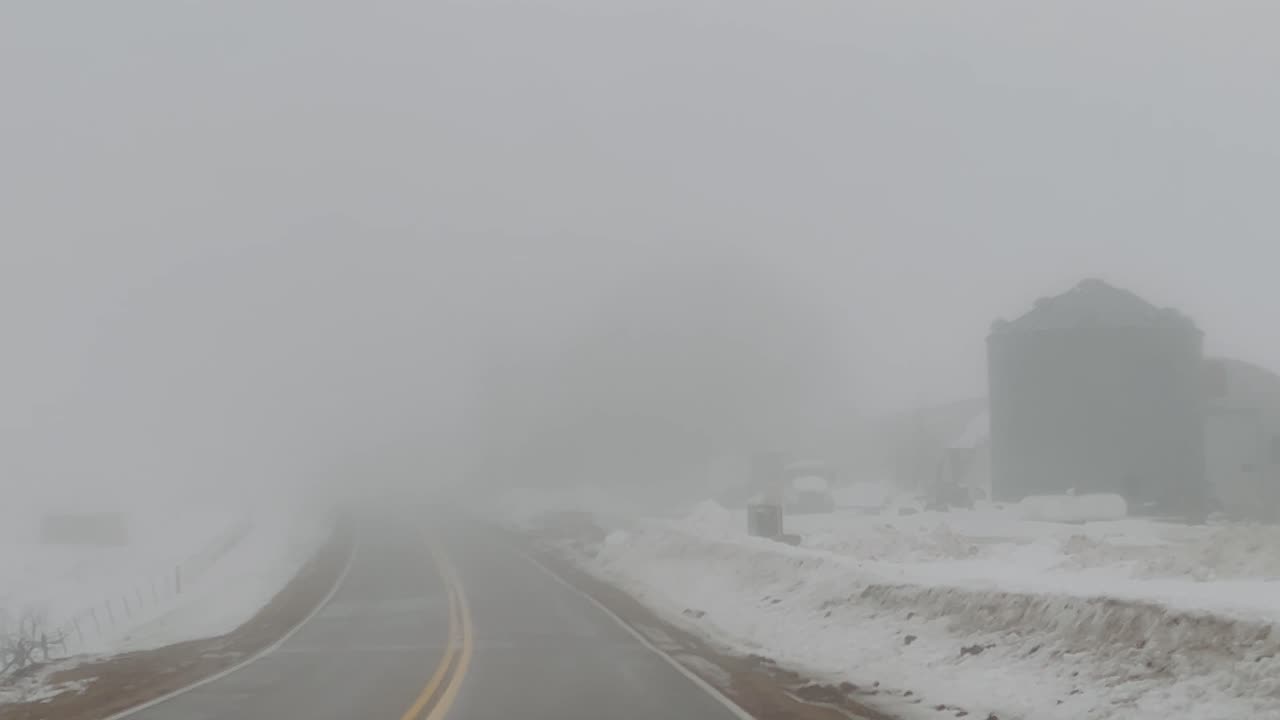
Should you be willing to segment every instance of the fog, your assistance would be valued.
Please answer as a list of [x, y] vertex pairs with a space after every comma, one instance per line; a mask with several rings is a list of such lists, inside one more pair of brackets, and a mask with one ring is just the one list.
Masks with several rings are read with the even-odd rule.
[[716, 455], [777, 446], [829, 453], [856, 446], [860, 421], [886, 411], [984, 394], [984, 337], [993, 318], [1014, 315], [1085, 276], [1099, 276], [1190, 314], [1206, 331], [1208, 348], [1280, 369], [1280, 346], [1265, 326], [1280, 296], [1274, 278], [1280, 99], [1272, 82], [1280, 52], [1270, 36], [1280, 12], [1266, 3], [1140, 2], [1105, 3], [689, 2], [335, 2], [10, 2], [0, 12], [0, 322], [5, 332], [0, 467], [13, 487], [94, 492], [293, 487], [297, 483], [451, 483], [465, 477], [511, 482], [681, 483]]

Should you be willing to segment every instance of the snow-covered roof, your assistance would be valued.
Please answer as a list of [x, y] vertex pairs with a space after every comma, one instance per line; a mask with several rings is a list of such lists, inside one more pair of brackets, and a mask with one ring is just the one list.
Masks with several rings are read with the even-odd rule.
[[946, 445], [950, 448], [975, 448], [984, 444], [990, 436], [990, 411], [983, 411], [973, 417], [965, 427], [961, 434], [951, 439]]
[[792, 486], [795, 490], [803, 492], [826, 492], [829, 488], [830, 484], [826, 478], [815, 475], [803, 475], [795, 478], [792, 482]]
[[834, 490], [833, 494], [838, 505], [849, 507], [880, 507], [886, 505], [890, 497], [889, 489], [884, 484], [869, 482], [856, 482], [849, 486]]

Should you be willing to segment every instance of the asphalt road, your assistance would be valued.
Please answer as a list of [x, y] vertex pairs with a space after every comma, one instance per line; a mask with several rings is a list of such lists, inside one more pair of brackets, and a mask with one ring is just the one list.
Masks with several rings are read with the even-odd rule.
[[559, 583], [504, 542], [475, 527], [454, 519], [446, 524], [374, 521], [360, 531], [360, 544], [344, 584], [324, 608], [276, 650], [232, 674], [129, 716], [133, 720], [346, 720], [365, 719], [406, 720], [658, 720], [729, 720], [739, 717], [642, 644], [581, 595]]

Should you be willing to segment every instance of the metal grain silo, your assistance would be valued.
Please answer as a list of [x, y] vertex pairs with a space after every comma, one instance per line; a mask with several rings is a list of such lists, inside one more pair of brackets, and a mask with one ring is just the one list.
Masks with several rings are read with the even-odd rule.
[[1153, 306], [1132, 293], [1096, 280], [1086, 280], [1061, 296], [1039, 300], [1031, 311], [1013, 322], [996, 322], [988, 339], [993, 497], [1010, 502], [1032, 494], [1111, 492], [1122, 494], [1133, 508], [1191, 514], [1202, 512], [1206, 503], [1202, 333], [1182, 313]]

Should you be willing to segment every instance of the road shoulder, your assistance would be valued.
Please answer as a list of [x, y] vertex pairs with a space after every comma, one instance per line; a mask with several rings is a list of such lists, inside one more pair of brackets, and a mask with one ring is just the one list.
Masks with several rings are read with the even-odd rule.
[[[768, 658], [760, 655], [741, 656], [720, 648], [670, 623], [624, 591], [584, 571], [553, 549], [534, 543], [528, 554], [536, 563], [607, 610], [625, 625], [646, 639], [648, 643], [726, 697], [751, 716], [763, 720], [894, 720], [859, 699], [862, 690], [849, 685], [835, 686], [810, 681], [798, 674], [778, 666]], [[513, 541], [530, 548], [529, 538], [513, 534]]]

